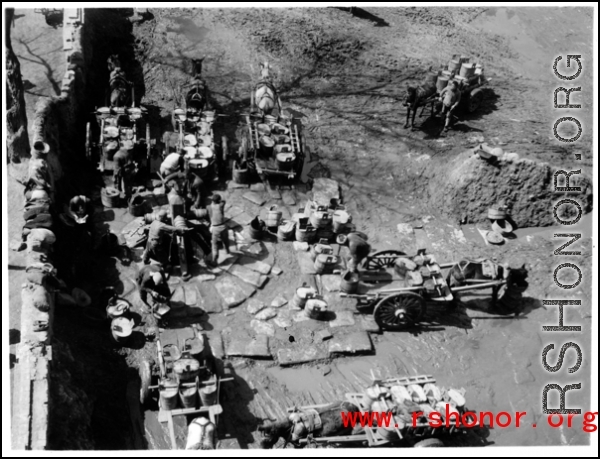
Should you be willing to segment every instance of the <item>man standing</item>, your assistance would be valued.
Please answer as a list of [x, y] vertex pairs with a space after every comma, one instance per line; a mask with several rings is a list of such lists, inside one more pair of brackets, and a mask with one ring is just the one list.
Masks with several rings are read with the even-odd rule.
[[461, 93], [458, 87], [458, 83], [454, 80], [451, 80], [445, 88], [441, 91], [440, 96], [440, 100], [443, 104], [442, 109], [442, 117], [445, 113], [446, 117], [444, 130], [448, 130], [452, 121], [453, 113], [456, 108], [459, 104], [461, 100]]
[[143, 255], [143, 260], [145, 264], [149, 264], [151, 258], [157, 261], [168, 271], [168, 267], [171, 241], [172, 234], [182, 234], [190, 229], [177, 228], [166, 224], [167, 212], [162, 210], [157, 214], [157, 219], [152, 222], [149, 229], [148, 240], [146, 249]]
[[133, 160], [132, 150], [133, 145], [130, 141], [125, 141], [117, 153], [113, 156], [114, 166], [114, 184], [116, 189], [120, 191], [124, 191], [126, 200], [128, 201], [131, 194], [133, 179], [137, 171], [137, 168]]
[[[144, 303], [150, 308], [152, 312], [162, 317], [169, 309], [168, 304], [171, 294], [169, 287], [167, 283], [165, 274], [161, 267], [154, 265], [143, 266], [136, 279], [139, 289], [140, 297]], [[148, 301], [148, 294], [152, 299], [152, 306]]]
[[346, 235], [338, 235], [337, 239], [337, 243], [341, 245], [345, 245], [349, 247], [351, 256], [348, 262], [348, 269], [352, 272], [357, 272], [359, 264], [361, 263], [363, 259], [367, 257], [370, 252], [371, 248], [367, 241], [367, 236], [363, 233], [357, 232], [353, 232]]
[[200, 176], [190, 170], [187, 176], [187, 189], [192, 201], [191, 209], [200, 209], [202, 206], [202, 199], [204, 192], [204, 183]]
[[225, 250], [229, 255], [229, 249], [228, 230], [225, 224], [225, 219], [224, 212], [225, 202], [219, 194], [215, 194], [212, 198], [212, 202], [208, 209], [211, 222], [211, 228], [210, 226], [213, 260], [214, 264], [218, 263], [219, 251], [218, 244], [220, 240], [223, 244]]

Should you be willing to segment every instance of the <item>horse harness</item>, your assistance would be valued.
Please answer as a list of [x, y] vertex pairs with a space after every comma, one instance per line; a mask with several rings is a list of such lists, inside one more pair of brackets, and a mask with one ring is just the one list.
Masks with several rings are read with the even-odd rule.
[[[411, 105], [415, 107], [419, 106], [421, 101], [432, 95], [435, 90], [435, 87], [425, 88], [422, 86], [417, 86], [412, 93], [409, 92], [409, 96], [407, 99], [407, 105]], [[412, 101], [410, 98], [411, 94], [413, 96]]]
[[[259, 81], [256, 86], [255, 88], [255, 92], [259, 90], [260, 88], [265, 87], [271, 91], [274, 96], [276, 94], [276, 90], [274, 86], [271, 81], [262, 79], [264, 80]], [[274, 98], [269, 91], [265, 91], [261, 97], [261, 99], [267, 97], [272, 100], [274, 101]]]
[[291, 442], [296, 442], [300, 439], [321, 429], [322, 427], [322, 422], [319, 413], [314, 409], [300, 409], [302, 410], [297, 410], [290, 414], [289, 419], [292, 423], [291, 438]]
[[465, 272], [468, 266], [472, 264], [480, 264], [482, 268], [482, 275], [487, 278], [496, 279], [498, 276], [498, 265], [491, 260], [487, 259], [480, 259], [478, 260], [462, 260], [456, 265], [460, 271], [460, 280], [456, 277], [453, 272], [453, 276], [457, 281], [461, 282], [465, 280]]

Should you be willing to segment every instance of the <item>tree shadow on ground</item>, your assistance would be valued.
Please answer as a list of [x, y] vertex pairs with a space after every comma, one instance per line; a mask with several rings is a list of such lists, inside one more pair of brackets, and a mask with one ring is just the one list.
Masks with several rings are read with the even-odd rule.
[[354, 17], [361, 19], [367, 20], [374, 23], [375, 27], [388, 27], [389, 23], [381, 18], [376, 16], [362, 8], [358, 7], [333, 7], [342, 11], [348, 12]]

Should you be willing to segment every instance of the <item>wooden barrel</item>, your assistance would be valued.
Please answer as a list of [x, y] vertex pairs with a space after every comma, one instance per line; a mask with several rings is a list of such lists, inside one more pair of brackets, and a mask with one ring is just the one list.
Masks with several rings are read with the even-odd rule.
[[218, 393], [216, 384], [210, 384], [201, 388], [199, 392], [200, 392], [201, 404], [204, 406], [209, 406], [214, 405], [218, 403], [217, 397]]
[[323, 254], [317, 256], [315, 260], [314, 265], [315, 271], [319, 274], [330, 271], [338, 262], [338, 258], [333, 255]]
[[265, 223], [257, 217], [255, 217], [250, 223], [248, 226], [249, 232], [249, 236], [253, 239], [260, 239], [262, 236], [263, 231], [265, 227]]
[[290, 309], [302, 309], [305, 307], [306, 303], [309, 299], [313, 298], [317, 295], [317, 291], [312, 287], [305, 285], [296, 289], [294, 296], [290, 302]]
[[318, 228], [325, 228], [329, 227], [332, 223], [332, 216], [325, 210], [323, 211], [315, 211], [311, 213], [310, 217], [310, 222], [313, 227]]
[[111, 323], [111, 332], [114, 339], [117, 343], [124, 343], [128, 341], [133, 331], [133, 323], [130, 319], [123, 317], [118, 317], [113, 319]]
[[508, 235], [510, 235], [513, 231], [513, 226], [507, 221], [503, 219], [497, 219], [492, 222], [492, 230], [497, 232], [503, 235], [503, 236]]
[[237, 164], [233, 166], [232, 173], [232, 178], [235, 183], [243, 184], [247, 184], [249, 179], [249, 169], [246, 167], [239, 167]]
[[293, 239], [294, 233], [296, 225], [293, 221], [281, 220], [278, 228], [277, 235], [278, 240], [283, 241], [288, 241]]
[[307, 300], [304, 310], [307, 317], [318, 320], [323, 318], [328, 310], [328, 305], [326, 301], [322, 298], [316, 297]]
[[311, 225], [308, 218], [302, 217], [304, 218], [300, 218], [298, 223], [296, 226], [295, 236], [297, 241], [302, 242], [309, 242], [307, 243], [313, 242], [316, 236], [316, 232], [317, 232], [316, 228]]
[[173, 363], [173, 371], [178, 376], [180, 381], [188, 382], [195, 381], [195, 378], [199, 375], [200, 371], [200, 365], [199, 361], [190, 357], [185, 358], [181, 358]]
[[172, 379], [166, 378], [161, 380], [159, 384], [159, 399], [160, 407], [164, 410], [170, 411], [176, 409], [178, 405], [178, 393], [179, 395], [178, 386], [179, 386], [178, 382]]
[[318, 243], [311, 247], [310, 254], [313, 261], [320, 255], [333, 255], [333, 247], [329, 245], [327, 239], [322, 239]]
[[110, 208], [114, 208], [118, 207], [120, 200], [120, 192], [116, 189], [112, 187], [106, 187], [101, 189], [101, 201], [104, 207]]
[[449, 80], [449, 77], [442, 75], [438, 77], [436, 83], [436, 88], [439, 94], [448, 84]]
[[197, 381], [193, 381], [195, 382], [191, 382], [180, 384], [179, 391], [179, 395], [183, 408], [196, 408], [198, 404], [198, 385]]
[[341, 291], [350, 294], [356, 293], [358, 289], [359, 277], [358, 273], [354, 273], [350, 271], [348, 271], [342, 276], [340, 286]]
[[332, 217], [332, 228], [334, 233], [339, 233], [344, 231], [347, 227], [347, 226], [352, 220], [350, 215], [344, 210], [334, 210]]
[[462, 77], [467, 78], [467, 79], [471, 77], [475, 74], [475, 64], [463, 62], [461, 65], [460, 71], [459, 75]]
[[266, 226], [270, 228], [274, 228], [279, 226], [281, 220], [282, 214], [283, 213], [279, 210], [277, 205], [274, 205], [269, 208], [265, 222]]
[[453, 74], [458, 74], [458, 71], [459, 73], [461, 67], [461, 63], [460, 59], [451, 59], [448, 65], [448, 71], [452, 73]]
[[428, 72], [425, 78], [425, 81], [428, 83], [435, 84], [438, 78], [440, 72], [436, 71], [430, 71], [432, 72]]
[[109, 304], [106, 309], [107, 318], [112, 320], [119, 317], [123, 317], [127, 315], [130, 309], [130, 305], [126, 300], [120, 299], [114, 304]]

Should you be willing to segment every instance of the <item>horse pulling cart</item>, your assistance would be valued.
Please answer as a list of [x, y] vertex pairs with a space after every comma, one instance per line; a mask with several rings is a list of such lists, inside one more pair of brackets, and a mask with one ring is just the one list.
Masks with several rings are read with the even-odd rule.
[[[372, 373], [372, 386], [364, 393], [346, 393], [346, 400], [360, 409], [359, 413], [389, 413], [385, 422], [379, 416], [379, 426], [376, 415], [370, 419], [374, 422], [361, 425], [363, 433], [335, 436], [317, 436], [310, 434], [305, 438], [299, 439], [298, 444], [303, 447], [317, 447], [327, 445], [342, 447], [348, 445], [375, 447], [443, 447], [445, 443], [439, 438], [447, 438], [454, 435], [467, 433], [468, 428], [461, 423], [457, 426], [455, 422], [444, 423], [439, 427], [430, 426], [427, 416], [430, 412], [438, 411], [441, 420], [446, 416], [446, 405], [449, 411], [462, 415], [465, 411], [464, 390], [440, 389], [435, 386], [436, 380], [429, 375], [390, 378], [383, 380], [375, 378]], [[329, 405], [316, 405], [307, 407], [300, 407], [299, 410], [322, 409]], [[421, 411], [417, 418], [413, 421], [413, 411]], [[404, 400], [409, 400], [410, 409], [405, 409]], [[292, 413], [297, 407], [287, 410]], [[467, 414], [468, 420], [472, 420], [471, 416]]]
[[[406, 256], [401, 251], [388, 250], [376, 253], [366, 258], [361, 266], [360, 277], [364, 284], [360, 286], [364, 291], [353, 293], [340, 293], [342, 297], [356, 298], [358, 302], [357, 308], [360, 310], [373, 308], [373, 316], [378, 325], [385, 330], [400, 330], [418, 324], [425, 315], [428, 301], [451, 305], [455, 300], [455, 293], [483, 289], [491, 289], [493, 301], [501, 301], [509, 287], [514, 287], [513, 272], [507, 265], [501, 265], [492, 260], [465, 260], [441, 264], [437, 263], [434, 256], [426, 254], [424, 249], [414, 256]], [[385, 282], [392, 282], [391, 288], [381, 288], [377, 285]]]
[[256, 173], [262, 181], [267, 180], [271, 177], [276, 177], [293, 180], [301, 174], [304, 161], [304, 142], [302, 136], [299, 132], [297, 124], [292, 122], [291, 118], [282, 115], [278, 117], [267, 115], [263, 116], [256, 114], [252, 114], [245, 117], [247, 126], [241, 141], [240, 151], [238, 157], [234, 159], [234, 180], [241, 175], [239, 171], [244, 170], [248, 173]]

